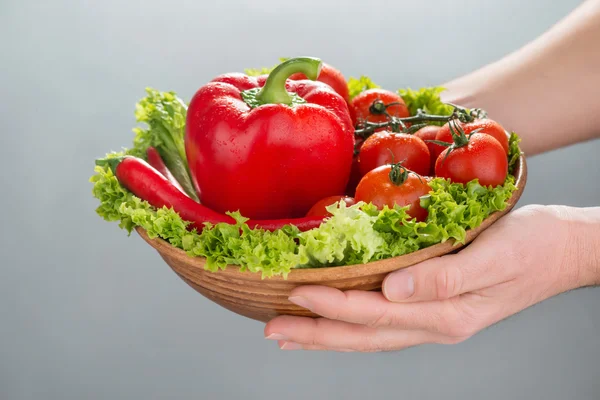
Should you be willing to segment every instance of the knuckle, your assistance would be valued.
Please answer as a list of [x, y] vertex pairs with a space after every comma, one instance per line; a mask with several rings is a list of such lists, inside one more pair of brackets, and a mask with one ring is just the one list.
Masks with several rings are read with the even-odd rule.
[[437, 299], [446, 300], [459, 294], [461, 290], [463, 277], [462, 278], [462, 273], [459, 267], [451, 265], [438, 271], [435, 276], [435, 294]]
[[472, 316], [472, 314], [466, 311], [460, 306], [461, 302], [449, 300], [448, 303], [448, 310], [445, 314], [442, 323], [440, 333], [450, 338], [463, 340], [472, 336], [476, 333], [480, 324], [476, 317]]

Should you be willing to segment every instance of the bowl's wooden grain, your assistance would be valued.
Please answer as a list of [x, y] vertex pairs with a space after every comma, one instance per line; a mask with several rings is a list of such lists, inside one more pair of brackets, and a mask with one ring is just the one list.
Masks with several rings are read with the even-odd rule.
[[354, 289], [365, 290], [380, 290], [384, 278], [390, 272], [413, 265], [422, 261], [456, 251], [469, 243], [482, 232], [513, 208], [521, 196], [525, 186], [527, 177], [526, 158], [522, 154], [515, 171], [517, 189], [513, 194], [505, 210], [490, 215], [478, 228], [467, 231], [465, 244], [455, 244], [452, 240], [423, 249], [410, 254], [365, 264], [337, 267], [293, 270], [287, 278], [275, 277], [262, 279], [260, 274], [248, 272], [241, 272], [237, 266], [231, 266], [217, 272], [210, 272], [204, 269], [206, 259], [199, 257], [190, 257], [184, 251], [174, 247], [162, 239], [150, 239], [142, 228], [137, 228], [138, 233], [149, 245], [153, 247], [180, 278], [205, 297], [229, 310], [246, 317], [265, 322], [278, 315], [316, 316], [308, 311], [288, 301], [288, 297], [292, 289], [300, 285], [313, 284], [324, 285], [344, 290]]

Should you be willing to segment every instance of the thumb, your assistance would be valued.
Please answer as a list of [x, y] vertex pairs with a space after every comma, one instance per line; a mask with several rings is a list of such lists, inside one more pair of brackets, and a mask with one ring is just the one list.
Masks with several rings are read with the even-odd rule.
[[408, 302], [442, 300], [448, 299], [465, 293], [484, 288], [503, 282], [509, 274], [509, 270], [501, 261], [500, 255], [492, 251], [467, 247], [461, 252], [431, 259], [404, 269], [390, 273], [384, 280], [382, 287], [383, 295], [391, 302]]

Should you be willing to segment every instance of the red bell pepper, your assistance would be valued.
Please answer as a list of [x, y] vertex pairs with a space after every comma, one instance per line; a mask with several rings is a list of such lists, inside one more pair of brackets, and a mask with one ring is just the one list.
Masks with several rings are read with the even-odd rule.
[[[325, 83], [332, 87], [337, 93], [345, 99], [348, 104], [350, 104], [349, 95], [349, 91], [347, 81], [341, 72], [329, 64], [323, 63], [322, 68], [319, 75], [317, 80]], [[296, 73], [288, 78], [294, 80], [299, 80], [306, 79], [305, 75], [301, 73]]]
[[[349, 178], [353, 154], [354, 132], [346, 101], [327, 84], [316, 82], [322, 63], [316, 58], [293, 58], [282, 63], [271, 72], [266, 80], [248, 76], [240, 73], [221, 75], [198, 90], [192, 99], [188, 109], [185, 140], [187, 157], [193, 182], [201, 195], [201, 203], [220, 213], [239, 210], [243, 216], [254, 219], [273, 219], [302, 217], [319, 200], [329, 196], [343, 194]], [[300, 72], [312, 80], [289, 80], [288, 76]]]

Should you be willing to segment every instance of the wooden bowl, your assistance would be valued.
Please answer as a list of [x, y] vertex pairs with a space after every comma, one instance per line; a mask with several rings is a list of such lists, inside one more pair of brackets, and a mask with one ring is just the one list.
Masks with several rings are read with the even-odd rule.
[[380, 290], [384, 278], [390, 272], [413, 265], [428, 259], [456, 251], [472, 241], [482, 232], [513, 208], [521, 196], [526, 183], [527, 169], [525, 158], [522, 154], [514, 172], [517, 189], [509, 200], [505, 210], [493, 213], [478, 227], [467, 231], [465, 244], [455, 244], [454, 239], [409, 254], [365, 264], [347, 266], [292, 270], [286, 280], [280, 276], [262, 279], [260, 273], [240, 272], [239, 266], [229, 266], [224, 270], [213, 272], [205, 270], [205, 259], [200, 257], [190, 257], [183, 251], [158, 238], [150, 239], [142, 228], [137, 228], [139, 235], [154, 248], [178, 276], [190, 286], [212, 301], [231, 311], [249, 318], [265, 322], [279, 315], [290, 315], [316, 317], [312, 313], [288, 301], [291, 290], [300, 285], [314, 284], [328, 286], [344, 290], [354, 289], [372, 291]]

